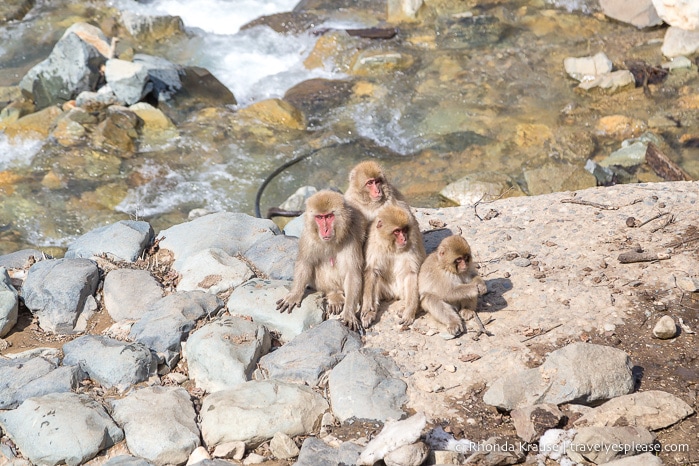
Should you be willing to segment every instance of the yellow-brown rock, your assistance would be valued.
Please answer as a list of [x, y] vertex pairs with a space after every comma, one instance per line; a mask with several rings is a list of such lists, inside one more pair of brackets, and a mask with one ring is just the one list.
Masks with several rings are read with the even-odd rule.
[[55, 127], [51, 133], [51, 136], [61, 145], [65, 147], [69, 147], [77, 145], [83, 141], [86, 131], [84, 127], [79, 123], [67, 117], [63, 117], [58, 120]]
[[554, 141], [554, 136], [550, 127], [542, 124], [518, 124], [516, 127], [515, 143], [520, 147], [542, 147], [546, 142]]
[[0, 171], [0, 193], [6, 195], [10, 195], [14, 193], [14, 185], [20, 181], [22, 177], [8, 170]]
[[58, 106], [49, 106], [39, 111], [20, 118], [16, 121], [7, 125], [5, 129], [6, 135], [12, 139], [17, 138], [44, 138], [48, 137], [52, 127], [63, 112]]
[[356, 75], [363, 76], [374, 76], [408, 68], [413, 64], [414, 60], [412, 56], [394, 51], [366, 50], [356, 54], [352, 63], [350, 72]]
[[10, 124], [15, 122], [21, 118], [32, 113], [36, 110], [34, 104], [30, 101], [21, 97], [14, 100], [4, 107], [0, 113], [0, 130], [4, 129]]
[[303, 65], [308, 69], [326, 68], [331, 66], [338, 71], [343, 72], [347, 72], [350, 64], [349, 57], [350, 46], [356, 44], [356, 41], [343, 31], [331, 31], [318, 38], [313, 49], [305, 60]]
[[163, 144], [179, 136], [178, 130], [169, 118], [160, 110], [144, 102], [140, 102], [129, 107], [129, 110], [133, 111], [143, 122], [143, 126], [141, 129], [141, 137], [144, 144], [149, 145], [158, 145]]
[[610, 115], [599, 119], [596, 126], [596, 131], [602, 135], [614, 137], [620, 139], [626, 139], [639, 136], [647, 129], [647, 125], [643, 121], [622, 115]]
[[240, 117], [248, 119], [256, 120], [268, 126], [285, 128], [297, 130], [304, 130], [306, 127], [305, 118], [302, 112], [286, 101], [279, 99], [267, 99], [253, 104], [240, 110], [238, 113]]
[[51, 190], [55, 190], [63, 188], [66, 186], [66, 182], [63, 176], [58, 174], [53, 170], [51, 170], [45, 174], [41, 182], [42, 186], [46, 188]]

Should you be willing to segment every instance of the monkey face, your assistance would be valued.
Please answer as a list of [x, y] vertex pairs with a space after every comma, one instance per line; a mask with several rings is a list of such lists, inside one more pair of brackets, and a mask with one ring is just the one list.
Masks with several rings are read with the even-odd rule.
[[379, 177], [373, 178], [368, 178], [365, 183], [365, 187], [369, 194], [373, 202], [378, 202], [382, 200], [384, 196], [383, 187], [383, 179]]
[[405, 248], [408, 242], [408, 230], [407, 226], [402, 228], [395, 228], [392, 232], [394, 238], [395, 244], [398, 249], [402, 249]]
[[318, 233], [320, 238], [324, 241], [329, 241], [333, 239], [334, 235], [334, 228], [333, 224], [335, 219], [335, 216], [333, 212], [323, 214], [319, 214], [315, 215], [314, 219], [318, 228]]
[[461, 274], [465, 272], [469, 269], [471, 261], [471, 257], [467, 254], [468, 255], [461, 256], [454, 259], [454, 264], [457, 274]]

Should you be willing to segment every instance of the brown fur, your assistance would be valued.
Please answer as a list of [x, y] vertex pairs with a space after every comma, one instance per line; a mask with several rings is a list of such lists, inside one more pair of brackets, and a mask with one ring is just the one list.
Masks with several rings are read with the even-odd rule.
[[[414, 321], [419, 305], [418, 286], [418, 275], [420, 266], [425, 258], [425, 252], [423, 240], [418, 223], [404, 202], [403, 205], [388, 205], [381, 209], [370, 227], [365, 249], [364, 295], [361, 315], [362, 323], [365, 328], [371, 325], [375, 319], [381, 300], [397, 299], [402, 301], [401, 324], [409, 325]], [[401, 247], [396, 240], [395, 230], [400, 230], [408, 241]]]
[[[442, 240], [436, 251], [430, 254], [424, 262], [419, 273], [419, 291], [422, 308], [447, 327], [449, 334], [457, 335], [466, 331], [464, 320], [476, 316], [477, 302], [479, 296], [487, 293], [487, 288], [483, 279], [478, 275], [468, 242], [460, 236], [450, 236]], [[457, 266], [457, 259], [462, 259], [461, 265]]]
[[[299, 250], [295, 265], [293, 286], [287, 296], [277, 302], [277, 309], [281, 312], [291, 312], [295, 306], [300, 306], [306, 286], [311, 286], [325, 295], [328, 312], [332, 314], [341, 313], [341, 318], [346, 325], [355, 331], [360, 327], [356, 312], [361, 303], [363, 260], [362, 246], [364, 239], [365, 223], [362, 215], [346, 203], [341, 194], [330, 191], [321, 191], [308, 198], [306, 206], [304, 230], [299, 240]], [[333, 213], [332, 236], [328, 241], [321, 237], [315, 216]]]
[[[404, 201], [402, 194], [388, 181], [381, 166], [376, 162], [371, 160], [361, 162], [354, 167], [350, 173], [349, 178], [349, 186], [345, 194], [345, 198], [349, 204], [356, 208], [364, 215], [368, 222], [373, 221], [379, 210], [385, 205], [394, 205], [399, 201]], [[380, 185], [381, 196], [378, 200], [372, 198], [366, 184], [369, 179], [375, 179]]]

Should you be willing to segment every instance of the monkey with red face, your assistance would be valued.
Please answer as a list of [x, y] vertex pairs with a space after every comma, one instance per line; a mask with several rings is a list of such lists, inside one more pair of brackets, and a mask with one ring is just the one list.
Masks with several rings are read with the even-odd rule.
[[438, 321], [447, 326], [447, 331], [455, 336], [466, 331], [465, 320], [474, 317], [479, 327], [479, 333], [488, 333], [476, 313], [478, 297], [488, 292], [485, 281], [479, 276], [474, 263], [470, 246], [463, 237], [454, 235], [443, 239], [437, 249], [426, 258], [419, 272], [419, 290], [421, 306]]
[[345, 194], [345, 198], [349, 204], [362, 212], [368, 222], [373, 221], [380, 209], [386, 205], [395, 205], [401, 202], [405, 204], [404, 197], [387, 179], [381, 166], [374, 161], [370, 160], [359, 163], [355, 166], [350, 173], [349, 178], [349, 186]]
[[360, 305], [364, 260], [362, 248], [366, 228], [365, 221], [360, 213], [346, 203], [341, 194], [327, 190], [316, 193], [307, 200], [304, 223], [304, 230], [299, 240], [299, 252], [295, 263], [293, 284], [289, 293], [277, 302], [277, 310], [291, 313], [295, 306], [300, 306], [306, 286], [310, 286], [324, 294], [329, 314], [341, 314], [341, 319], [350, 328], [357, 331], [360, 327], [356, 313]]
[[414, 321], [419, 306], [418, 283], [418, 273], [425, 256], [424, 242], [418, 224], [406, 206], [396, 205], [387, 205], [378, 211], [376, 217], [370, 226], [365, 248], [364, 295], [361, 316], [362, 323], [365, 328], [369, 327], [375, 319], [381, 301], [392, 299], [401, 300], [402, 310], [399, 323], [409, 325]]

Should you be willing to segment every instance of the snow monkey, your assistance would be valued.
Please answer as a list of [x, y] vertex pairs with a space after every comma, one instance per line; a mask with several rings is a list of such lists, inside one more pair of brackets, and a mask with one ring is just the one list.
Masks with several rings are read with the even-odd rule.
[[414, 321], [419, 306], [418, 283], [418, 273], [426, 254], [421, 233], [417, 222], [406, 204], [403, 202], [398, 205], [387, 205], [379, 210], [376, 217], [370, 226], [365, 248], [364, 290], [361, 316], [362, 324], [366, 328], [372, 324], [375, 319], [380, 302], [385, 299], [400, 299], [402, 307], [400, 318], [400, 324], [409, 325]]
[[487, 289], [485, 282], [479, 275], [474, 264], [470, 247], [467, 241], [461, 236], [454, 235], [444, 238], [441, 242], [436, 251], [431, 253], [424, 262], [419, 273], [419, 294], [422, 308], [447, 327], [447, 331], [455, 336], [466, 331], [465, 320], [475, 316], [480, 332], [488, 334], [476, 313], [478, 297], [486, 293]]
[[353, 330], [358, 330], [360, 325], [356, 313], [359, 307], [362, 290], [363, 256], [362, 246], [364, 240], [365, 222], [361, 214], [346, 203], [342, 194], [325, 190], [319, 192], [308, 198], [306, 206], [304, 230], [299, 240], [299, 248], [294, 270], [294, 280], [290, 292], [276, 303], [278, 311], [291, 313], [295, 306], [300, 306], [307, 284], [324, 294], [328, 311], [331, 315], [341, 313], [341, 318], [346, 325]]
[[349, 186], [345, 194], [345, 198], [348, 203], [360, 211], [366, 218], [368, 222], [373, 221], [376, 216], [379, 209], [385, 205], [394, 205], [399, 201], [404, 201], [402, 194], [388, 182], [381, 167], [374, 161], [370, 160], [359, 163], [355, 166], [350, 173], [349, 178]]

